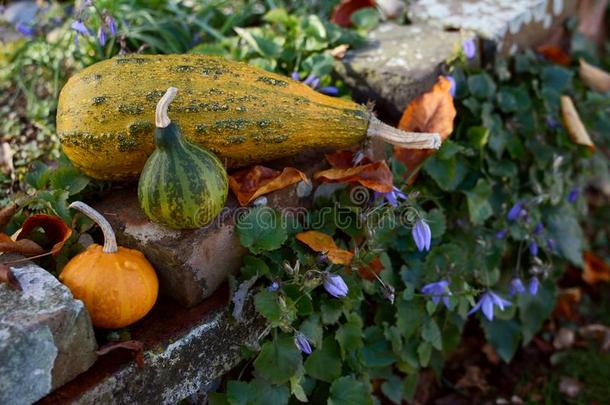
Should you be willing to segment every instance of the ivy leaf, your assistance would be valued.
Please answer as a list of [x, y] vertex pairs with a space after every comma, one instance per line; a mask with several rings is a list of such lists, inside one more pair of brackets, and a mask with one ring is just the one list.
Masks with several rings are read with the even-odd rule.
[[583, 263], [583, 232], [575, 216], [571, 207], [564, 205], [560, 207], [548, 209], [545, 213], [548, 220], [546, 220], [549, 237], [554, 239], [557, 243], [558, 249], [563, 256], [572, 263], [577, 266], [582, 267]]
[[512, 359], [517, 350], [521, 336], [521, 329], [517, 321], [513, 320], [509, 320], [495, 319], [491, 322], [485, 319], [482, 319], [482, 326], [484, 330], [487, 341], [492, 345], [499, 356], [507, 363]]
[[258, 356], [254, 362], [256, 373], [272, 384], [283, 384], [289, 381], [291, 377], [295, 375], [302, 363], [302, 357], [295, 345], [293, 336], [281, 334], [272, 341], [266, 342], [263, 346]]
[[528, 344], [531, 340], [542, 327], [544, 322], [551, 314], [555, 308], [556, 296], [556, 289], [554, 284], [546, 284], [540, 285], [537, 295], [532, 297], [529, 293], [520, 295], [517, 301], [519, 309], [519, 318], [521, 322], [521, 327], [523, 335], [523, 344]]
[[385, 367], [390, 365], [396, 361], [396, 357], [392, 350], [389, 342], [384, 338], [383, 333], [379, 327], [374, 326], [366, 329], [365, 336], [366, 343], [361, 352], [363, 363], [368, 367]]
[[459, 186], [466, 176], [467, 172], [467, 169], [463, 162], [455, 156], [448, 159], [442, 159], [438, 156], [433, 156], [426, 161], [424, 165], [424, 171], [431, 177], [432, 177], [439, 187], [445, 191], [454, 191]]
[[363, 335], [362, 331], [363, 323], [362, 319], [356, 313], [351, 313], [348, 317], [348, 322], [347, 322], [339, 327], [335, 335], [336, 339], [340, 345], [342, 357], [345, 358], [346, 354], [360, 349], [363, 345], [362, 337]]
[[50, 175], [50, 184], [53, 189], [67, 190], [70, 196], [74, 195], [82, 191], [90, 183], [90, 179], [84, 175], [76, 168], [72, 166], [65, 167], [59, 167]]
[[329, 336], [324, 339], [322, 348], [314, 350], [305, 362], [305, 369], [308, 375], [322, 381], [328, 382], [330, 383], [341, 375], [342, 365], [340, 358], [339, 348], [336, 342]]
[[472, 190], [465, 192], [467, 198], [469, 214], [471, 222], [475, 225], [480, 225], [493, 214], [493, 210], [489, 201], [492, 191], [489, 182], [481, 178]]
[[420, 364], [422, 367], [426, 367], [429, 365], [432, 352], [432, 345], [428, 342], [423, 342], [417, 347], [417, 352]]
[[343, 304], [340, 300], [332, 299], [328, 298], [322, 301], [321, 308], [322, 320], [324, 324], [333, 324], [337, 322], [342, 313], [343, 309]]
[[252, 252], [256, 254], [277, 249], [287, 240], [287, 233], [285, 228], [282, 224], [282, 218], [276, 210], [265, 206], [251, 208], [244, 216], [239, 218], [236, 225], [239, 235], [241, 244]]
[[228, 402], [232, 405], [248, 405], [249, 399], [252, 395], [249, 384], [245, 382], [232, 380], [227, 383], [227, 398]]
[[429, 342], [432, 346], [438, 350], [442, 350], [442, 338], [440, 329], [438, 325], [434, 319], [428, 318], [424, 323], [422, 329], [421, 336], [425, 341]]
[[314, 313], [301, 323], [299, 331], [306, 335], [308, 339], [312, 342], [315, 347], [322, 347], [323, 331], [322, 326], [320, 322], [320, 317], [318, 314]]
[[467, 81], [469, 90], [471, 94], [475, 97], [479, 99], [488, 99], [492, 97], [496, 92], [496, 86], [493, 80], [488, 73], [481, 73], [470, 76]]
[[281, 318], [282, 314], [282, 310], [280, 305], [278, 301], [278, 297], [277, 293], [266, 290], [263, 290], [256, 294], [255, 299], [255, 306], [256, 310], [260, 313], [267, 319], [272, 322], [278, 322]]
[[362, 382], [350, 376], [344, 376], [334, 381], [330, 388], [330, 396], [328, 400], [328, 405], [372, 405], [373, 403], [371, 396], [366, 385]]
[[381, 388], [382, 392], [389, 400], [395, 404], [399, 405], [402, 403], [403, 391], [404, 387], [401, 379], [394, 375], [391, 375], [386, 381], [382, 383]]

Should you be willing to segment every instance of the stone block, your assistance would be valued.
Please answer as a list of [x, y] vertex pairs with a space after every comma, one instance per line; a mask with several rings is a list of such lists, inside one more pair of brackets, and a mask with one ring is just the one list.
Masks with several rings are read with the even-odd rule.
[[[159, 277], [161, 292], [173, 298], [184, 306], [191, 307], [198, 304], [213, 293], [227, 278], [241, 268], [241, 258], [247, 252], [240, 244], [238, 235], [234, 227], [236, 218], [247, 209], [239, 207], [231, 191], [225, 207], [219, 216], [208, 226], [193, 230], [175, 230], [150, 222], [140, 208], [135, 188], [127, 188], [110, 191], [108, 196], [92, 205], [107, 218], [115, 231], [119, 245], [128, 247], [142, 251], [154, 267]], [[324, 164], [322, 152], [307, 152], [300, 156], [267, 164], [280, 170], [287, 165], [300, 168], [310, 176], [316, 170]], [[278, 208], [303, 207], [305, 201], [297, 197], [296, 184], [266, 195], [269, 207]]]
[[225, 285], [200, 305], [186, 310], [163, 296], [148, 316], [130, 328], [131, 337], [144, 345], [144, 367], [139, 369], [129, 352], [121, 349], [100, 357], [94, 366], [88, 371], [40, 401], [39, 405], [62, 404], [101, 404], [105, 405], [142, 404], [174, 404], [187, 397], [202, 397], [205, 391], [214, 389], [218, 378], [241, 362], [240, 348], [244, 345], [257, 348], [259, 338], [266, 332], [266, 323], [256, 315], [250, 299], [246, 307], [242, 323], [231, 318], [227, 308], [228, 290]]
[[[47, 271], [30, 262], [13, 266], [13, 272], [24, 290], [19, 292], [4, 284], [0, 284], [0, 404], [30, 404], [72, 379], [90, 367], [95, 362], [97, 346], [90, 318], [81, 301], [75, 300], [69, 290]], [[6, 262], [16, 257], [3, 255], [0, 262]]]
[[380, 113], [380, 117], [390, 124], [396, 124], [405, 108], [411, 100], [431, 87], [436, 81], [446, 61], [457, 55], [465, 38], [473, 38], [472, 34], [451, 32], [425, 25], [412, 25], [402, 26], [392, 23], [383, 23], [369, 34], [368, 44], [364, 47], [348, 51], [343, 59], [337, 62], [335, 66], [339, 76], [353, 91], [355, 99], [360, 102], [375, 101], [375, 110]]
[[440, 28], [473, 31], [482, 38], [495, 43], [496, 51], [500, 54], [505, 55], [513, 53], [518, 50], [541, 44], [553, 29], [557, 27], [569, 16], [575, 13], [578, 0], [414, 0], [409, 3], [408, 12], [410, 19], [416, 23], [424, 23]]

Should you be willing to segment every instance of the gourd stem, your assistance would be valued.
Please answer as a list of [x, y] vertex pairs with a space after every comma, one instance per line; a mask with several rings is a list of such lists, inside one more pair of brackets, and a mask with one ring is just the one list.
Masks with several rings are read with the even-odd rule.
[[156, 107], [155, 116], [155, 121], [156, 127], [161, 128], [166, 128], [171, 122], [168, 116], [168, 109], [169, 105], [173, 100], [176, 96], [177, 88], [171, 86], [162, 97], [159, 101]]
[[429, 133], [407, 132], [397, 129], [382, 122], [371, 114], [369, 121], [369, 126], [367, 132], [367, 137], [378, 137], [388, 143], [408, 149], [439, 149], [441, 145], [441, 139], [439, 133]]
[[94, 221], [101, 229], [104, 237], [103, 253], [116, 253], [118, 249], [117, 246], [115, 234], [109, 222], [97, 211], [88, 205], [80, 201], [75, 201], [69, 205], [69, 207], [78, 210]]

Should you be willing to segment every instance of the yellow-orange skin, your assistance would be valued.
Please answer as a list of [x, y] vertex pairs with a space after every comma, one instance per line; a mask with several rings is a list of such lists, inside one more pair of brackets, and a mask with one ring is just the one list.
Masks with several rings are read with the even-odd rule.
[[71, 291], [75, 298], [82, 301], [90, 314], [93, 325], [97, 327], [111, 329], [125, 327], [141, 319], [151, 310], [155, 303], [158, 295], [158, 278], [152, 266], [140, 251], [121, 247], [114, 253], [104, 253], [101, 245], [93, 244], [83, 252], [73, 258], [64, 268], [59, 278]]
[[343, 148], [357, 144], [365, 139], [369, 123], [370, 114], [366, 107], [347, 100], [326, 96], [313, 90], [303, 83], [241, 63], [207, 55], [133, 55], [117, 57], [94, 64], [70, 78], [60, 93], [57, 115], [57, 131], [65, 153], [75, 165], [91, 177], [109, 180], [135, 179], [139, 175], [148, 157], [154, 150], [154, 117], [156, 104], [170, 85], [178, 89], [178, 95], [169, 108], [169, 117], [180, 129], [187, 140], [214, 153], [232, 168], [294, 155], [308, 149], [325, 148]]

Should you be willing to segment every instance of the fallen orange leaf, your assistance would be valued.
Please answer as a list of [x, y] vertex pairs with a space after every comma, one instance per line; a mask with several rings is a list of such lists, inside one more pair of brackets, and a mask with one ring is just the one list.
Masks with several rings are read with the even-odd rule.
[[316, 252], [325, 253], [330, 261], [335, 264], [348, 265], [351, 263], [353, 256], [352, 252], [338, 248], [335, 243], [332, 237], [324, 233], [316, 231], [304, 231], [306, 232], [301, 232], [296, 235], [296, 239], [303, 243]]
[[342, 0], [341, 3], [336, 6], [334, 10], [330, 21], [342, 27], [348, 27], [352, 26], [351, 15], [360, 9], [370, 7], [375, 7], [375, 0]]
[[571, 57], [564, 51], [559, 47], [555, 45], [542, 45], [537, 48], [538, 52], [548, 60], [560, 65], [567, 66], [571, 65]]
[[554, 317], [561, 317], [568, 320], [576, 320], [578, 316], [576, 309], [576, 304], [579, 303], [582, 297], [582, 290], [578, 287], [572, 287], [574, 288], [563, 289], [559, 292], [554, 312]]
[[364, 279], [371, 281], [375, 279], [376, 277], [384, 268], [382, 263], [380, 257], [376, 257], [363, 267], [361, 267], [358, 271], [359, 276]]
[[375, 191], [384, 193], [393, 191], [393, 176], [385, 161], [379, 161], [353, 167], [345, 168], [340, 168], [334, 167], [330, 169], [323, 170], [314, 174], [314, 179], [318, 180], [324, 183], [358, 183], [365, 187]]
[[245, 206], [260, 196], [289, 186], [300, 181], [309, 181], [304, 173], [294, 168], [288, 167], [284, 168], [282, 172], [262, 166], [258, 165], [235, 173], [229, 177], [229, 185], [234, 194], [236, 195], [240, 205]]
[[57, 255], [71, 235], [72, 231], [59, 217], [45, 214], [35, 214], [28, 217], [23, 224], [20, 232], [17, 237], [17, 241], [25, 240], [31, 234], [33, 230], [40, 227], [44, 230], [45, 237], [50, 245], [52, 243], [51, 252], [53, 256]]
[[[438, 80], [431, 90], [421, 95], [412, 101], [405, 110], [399, 123], [398, 128], [410, 132], [416, 132], [439, 133], [442, 141], [448, 138], [454, 129], [453, 122], [456, 115], [456, 111], [451, 93], [450, 94], [451, 82], [443, 76], [439, 76]], [[406, 149], [394, 146], [394, 157], [405, 164], [410, 174], [414, 171], [424, 162], [426, 158], [433, 154], [436, 150], [418, 150]]]
[[591, 252], [587, 251], [583, 253], [584, 264], [584, 268], [582, 273], [582, 277], [585, 282], [590, 285], [594, 285], [600, 282], [606, 282], [610, 281], [610, 265], [602, 259]]
[[563, 122], [573, 143], [580, 145], [588, 146], [590, 150], [594, 151], [595, 147], [586, 129], [583, 124], [577, 111], [570, 97], [568, 96], [561, 96], [560, 101], [560, 105]]

